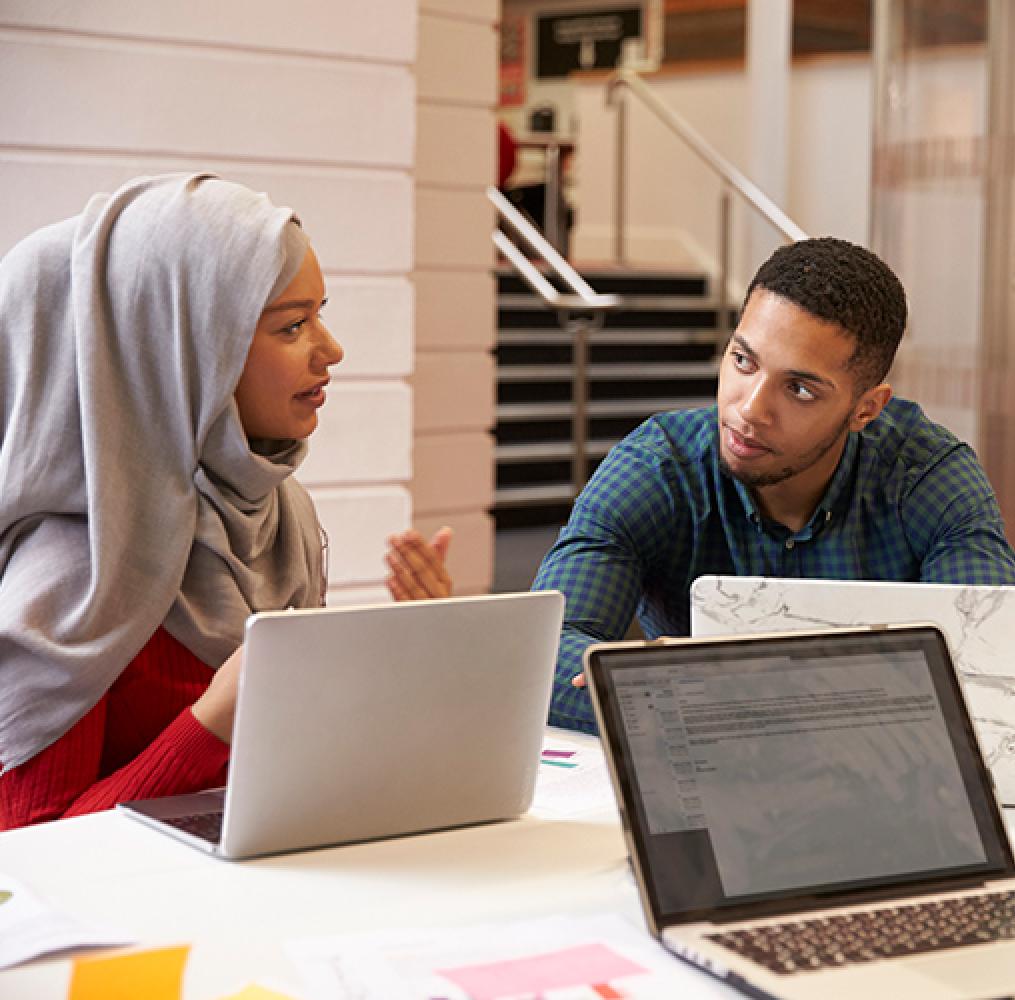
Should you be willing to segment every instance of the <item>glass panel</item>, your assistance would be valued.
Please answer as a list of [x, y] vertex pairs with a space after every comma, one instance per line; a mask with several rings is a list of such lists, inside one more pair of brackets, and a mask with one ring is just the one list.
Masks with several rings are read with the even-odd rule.
[[985, 226], [984, 171], [987, 111], [987, 63], [985, 42], [972, 40], [986, 23], [987, 0], [878, 0], [875, 6], [875, 123], [873, 147], [871, 244], [899, 274], [908, 292], [911, 321], [892, 378], [899, 394], [917, 399], [931, 416], [977, 447], [980, 443], [981, 327]]

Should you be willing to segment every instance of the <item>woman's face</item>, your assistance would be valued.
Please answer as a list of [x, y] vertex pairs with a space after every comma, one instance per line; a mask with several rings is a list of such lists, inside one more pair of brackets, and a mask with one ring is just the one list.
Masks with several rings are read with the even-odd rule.
[[241, 422], [248, 438], [283, 440], [307, 438], [315, 429], [318, 421], [317, 410], [325, 401], [325, 390], [329, 381], [328, 367], [342, 360], [343, 350], [324, 325], [319, 314], [326, 300], [324, 282], [316, 256], [308, 247], [299, 271], [278, 297], [266, 307], [257, 324], [245, 365], [235, 392]]

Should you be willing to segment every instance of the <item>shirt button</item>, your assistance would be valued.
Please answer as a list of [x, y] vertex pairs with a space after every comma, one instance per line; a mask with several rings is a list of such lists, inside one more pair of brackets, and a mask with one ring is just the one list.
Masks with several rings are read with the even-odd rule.
[[788, 539], [785, 543], [785, 548], [788, 550], [792, 550], [795, 544], [793, 539]]

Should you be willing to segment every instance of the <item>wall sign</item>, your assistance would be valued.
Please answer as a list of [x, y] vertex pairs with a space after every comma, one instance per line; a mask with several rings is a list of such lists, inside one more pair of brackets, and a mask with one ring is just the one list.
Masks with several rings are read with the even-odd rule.
[[515, 107], [524, 105], [526, 98], [526, 78], [527, 74], [526, 55], [526, 39], [528, 20], [524, 15], [503, 15], [500, 27], [500, 93], [499, 106], [504, 107]]
[[628, 7], [591, 10], [577, 13], [542, 15], [537, 16], [536, 61], [536, 74], [539, 79], [562, 77], [575, 70], [608, 69], [615, 67], [619, 61], [623, 39], [640, 37], [642, 29], [642, 12], [640, 7]]

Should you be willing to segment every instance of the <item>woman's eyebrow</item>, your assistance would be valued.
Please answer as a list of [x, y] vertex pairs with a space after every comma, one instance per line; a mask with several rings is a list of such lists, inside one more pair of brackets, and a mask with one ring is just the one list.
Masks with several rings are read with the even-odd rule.
[[317, 303], [313, 300], [309, 299], [301, 299], [299, 300], [293, 300], [277, 301], [269, 305], [264, 309], [264, 313], [271, 313], [302, 308], [307, 309], [316, 307]]
[[328, 296], [326, 295], [319, 301], [312, 299], [293, 299], [274, 302], [265, 307], [262, 314], [269, 314], [283, 311], [300, 309], [311, 310], [321, 310], [328, 301]]

